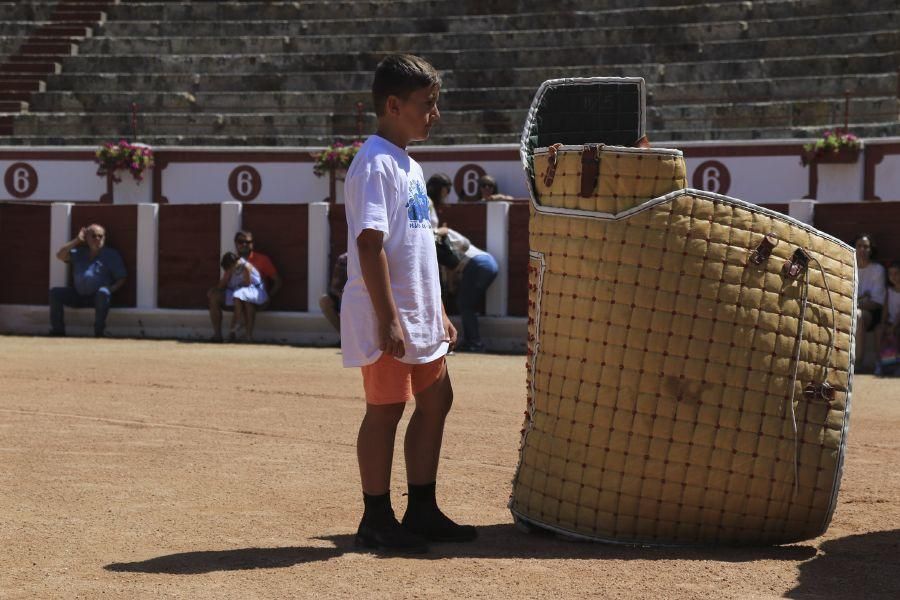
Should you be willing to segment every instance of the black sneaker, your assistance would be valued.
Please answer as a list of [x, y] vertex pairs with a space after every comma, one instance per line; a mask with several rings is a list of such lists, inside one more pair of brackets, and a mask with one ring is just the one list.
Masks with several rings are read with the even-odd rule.
[[384, 552], [391, 552], [409, 554], [420, 554], [428, 551], [428, 546], [425, 538], [412, 532], [401, 526], [392, 514], [389, 518], [380, 523], [367, 523], [365, 519], [361, 522], [355, 537], [355, 543], [356, 547], [373, 549]]
[[408, 509], [403, 519], [402, 524], [404, 528], [423, 537], [430, 542], [469, 542], [477, 539], [477, 531], [475, 527], [470, 525], [459, 525], [445, 515], [436, 507]]

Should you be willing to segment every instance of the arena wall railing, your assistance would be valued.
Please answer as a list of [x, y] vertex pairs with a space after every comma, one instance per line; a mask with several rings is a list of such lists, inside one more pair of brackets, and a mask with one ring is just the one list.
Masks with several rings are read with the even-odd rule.
[[[91, 148], [16, 148], [0, 148], [0, 234], [8, 246], [0, 261], [5, 280], [0, 289], [0, 333], [40, 334], [48, 331], [47, 290], [67, 282], [67, 268], [53, 254], [85, 224], [98, 221], [108, 227], [109, 243], [121, 252], [131, 277], [116, 297], [108, 328], [113, 335], [198, 339], [210, 335], [205, 292], [216, 281], [220, 254], [233, 248], [233, 234], [242, 227], [255, 232], [259, 250], [273, 257], [286, 284], [259, 322], [259, 338], [264, 341], [330, 345], [338, 340], [318, 310], [318, 299], [326, 290], [332, 260], [346, 248], [346, 229], [339, 180], [331, 203], [329, 180], [312, 175], [312, 153], [318, 149], [235, 149], [158, 148], [157, 166], [140, 186], [125, 176], [121, 184], [97, 176]], [[657, 144], [681, 147], [686, 156], [688, 179], [695, 187], [741, 198], [786, 213], [847, 241], [864, 229], [879, 239], [883, 259], [900, 258], [900, 235], [900, 197], [900, 138], [865, 139], [863, 151], [854, 163], [818, 164], [815, 171], [800, 164], [801, 145], [795, 140], [733, 143]], [[476, 146], [468, 147], [423, 147], [412, 149], [427, 175], [446, 171], [455, 182], [450, 204], [441, 210], [441, 218], [495, 256], [502, 268], [485, 301], [484, 336], [496, 350], [521, 350], [525, 346], [529, 206], [517, 150], [510, 146]], [[478, 203], [464, 200], [475, 193], [478, 175], [491, 173], [513, 201]], [[68, 311], [71, 333], [90, 333], [91, 311]]]

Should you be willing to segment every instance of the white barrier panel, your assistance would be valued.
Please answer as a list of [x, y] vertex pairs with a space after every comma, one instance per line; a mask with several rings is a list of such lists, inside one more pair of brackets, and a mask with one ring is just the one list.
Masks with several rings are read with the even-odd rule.
[[[0, 201], [113, 202], [117, 204], [149, 201], [175, 203], [307, 203], [324, 201], [330, 194], [328, 177], [316, 177], [313, 172], [313, 154], [320, 148], [156, 148], [157, 167], [145, 174], [145, 182], [131, 193], [115, 186], [108, 197], [106, 178], [97, 177], [92, 148], [33, 148], [0, 147]], [[785, 203], [800, 198], [847, 202], [876, 198], [896, 201], [900, 187], [900, 138], [867, 139], [857, 160], [849, 164], [818, 164], [816, 171], [800, 163], [804, 140], [781, 140], [718, 142], [657, 142], [653, 147], [682, 149], [688, 166], [688, 184], [697, 189], [744, 198], [757, 204]], [[455, 185], [448, 202], [476, 194], [478, 176], [489, 173], [498, 181], [500, 192], [519, 198], [528, 197], [517, 145], [483, 145], [479, 146], [410, 146], [410, 154], [421, 164], [426, 177], [439, 172], [447, 173]], [[871, 164], [866, 160], [869, 151], [874, 152]]]

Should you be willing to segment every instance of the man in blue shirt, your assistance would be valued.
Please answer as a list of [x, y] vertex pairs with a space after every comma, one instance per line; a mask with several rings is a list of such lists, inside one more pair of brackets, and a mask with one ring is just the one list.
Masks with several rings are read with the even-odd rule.
[[96, 337], [103, 337], [110, 304], [111, 295], [124, 285], [127, 273], [122, 258], [116, 250], [105, 247], [106, 236], [104, 228], [96, 223], [80, 229], [77, 237], [65, 244], [55, 255], [58, 259], [71, 265], [73, 286], [51, 288], [49, 295], [51, 330], [50, 334], [56, 336], [65, 336], [64, 312], [63, 306], [77, 308], [95, 306], [94, 332]]

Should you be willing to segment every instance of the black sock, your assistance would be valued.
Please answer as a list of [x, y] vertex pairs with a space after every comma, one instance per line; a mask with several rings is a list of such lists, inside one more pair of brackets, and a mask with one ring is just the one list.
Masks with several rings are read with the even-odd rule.
[[363, 493], [364, 505], [364, 514], [363, 519], [368, 521], [373, 519], [377, 520], [381, 520], [388, 517], [393, 517], [393, 512], [390, 497], [390, 492], [379, 495], [372, 495]]
[[429, 507], [437, 507], [436, 498], [436, 482], [419, 485], [408, 484], [408, 494], [409, 504], [424, 508]]

